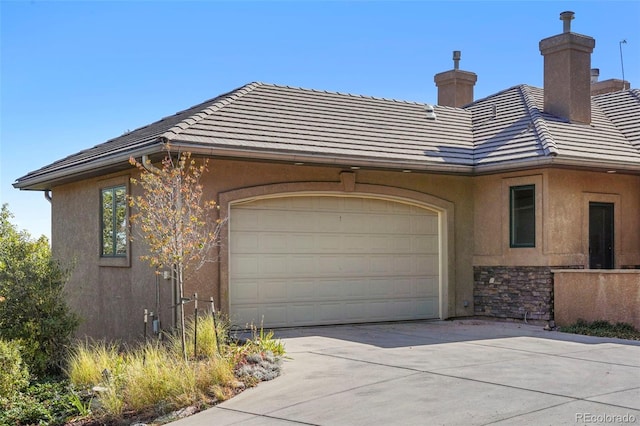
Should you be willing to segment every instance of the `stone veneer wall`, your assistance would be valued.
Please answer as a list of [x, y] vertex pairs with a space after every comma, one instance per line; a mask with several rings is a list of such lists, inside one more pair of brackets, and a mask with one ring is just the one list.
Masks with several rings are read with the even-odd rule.
[[[553, 307], [553, 275], [549, 266], [474, 266], [474, 315], [504, 318], [554, 320]], [[575, 269], [582, 268], [579, 266], [565, 266], [552, 268]]]

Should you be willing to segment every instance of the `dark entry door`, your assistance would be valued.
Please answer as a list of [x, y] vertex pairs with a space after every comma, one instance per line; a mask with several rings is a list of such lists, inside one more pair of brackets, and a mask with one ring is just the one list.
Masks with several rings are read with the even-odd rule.
[[591, 202], [589, 205], [589, 267], [592, 269], [614, 269], [614, 203], [603, 203]]

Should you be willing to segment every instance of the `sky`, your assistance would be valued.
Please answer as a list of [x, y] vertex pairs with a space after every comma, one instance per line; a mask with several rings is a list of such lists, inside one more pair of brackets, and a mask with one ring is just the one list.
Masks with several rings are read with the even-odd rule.
[[8, 203], [17, 227], [28, 231], [34, 237], [51, 235], [50, 205], [41, 191], [20, 191], [11, 187], [17, 178], [60, 159], [254, 81], [314, 89], [436, 104], [437, 96], [433, 75], [453, 68], [452, 50], [462, 50], [460, 69], [477, 73], [476, 100], [521, 83], [543, 87], [543, 60], [538, 47], [539, 40], [563, 32], [559, 12], [570, 10], [576, 12], [571, 31], [596, 38], [591, 67], [600, 68], [600, 80], [624, 77], [635, 88], [640, 87], [640, 1], [350, 1], [104, 1], [0, 1], [0, 203]]

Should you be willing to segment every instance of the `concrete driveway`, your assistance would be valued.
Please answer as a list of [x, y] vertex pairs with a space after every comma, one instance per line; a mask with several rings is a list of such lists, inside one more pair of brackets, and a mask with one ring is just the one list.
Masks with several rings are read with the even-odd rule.
[[517, 323], [469, 320], [398, 323], [279, 330], [276, 335], [284, 340], [290, 359], [285, 362], [283, 375], [275, 380], [263, 383], [215, 407], [171, 424], [172, 426], [241, 425], [363, 425], [382, 424], [415, 425], [513, 425], [640, 424], [640, 342], [579, 336], [543, 330], [541, 326]]

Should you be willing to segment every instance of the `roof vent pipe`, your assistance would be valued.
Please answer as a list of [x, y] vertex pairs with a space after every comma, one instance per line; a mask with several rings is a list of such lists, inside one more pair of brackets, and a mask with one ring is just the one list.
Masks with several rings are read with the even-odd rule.
[[574, 18], [574, 12], [570, 11], [565, 11], [560, 14], [560, 18], [563, 22], [563, 33], [567, 33], [571, 32], [571, 22]]
[[459, 68], [459, 62], [461, 58], [461, 51], [453, 51], [454, 70], [458, 70]]
[[597, 68], [592, 68], [590, 72], [591, 76], [591, 84], [597, 83], [599, 78], [600, 70]]

